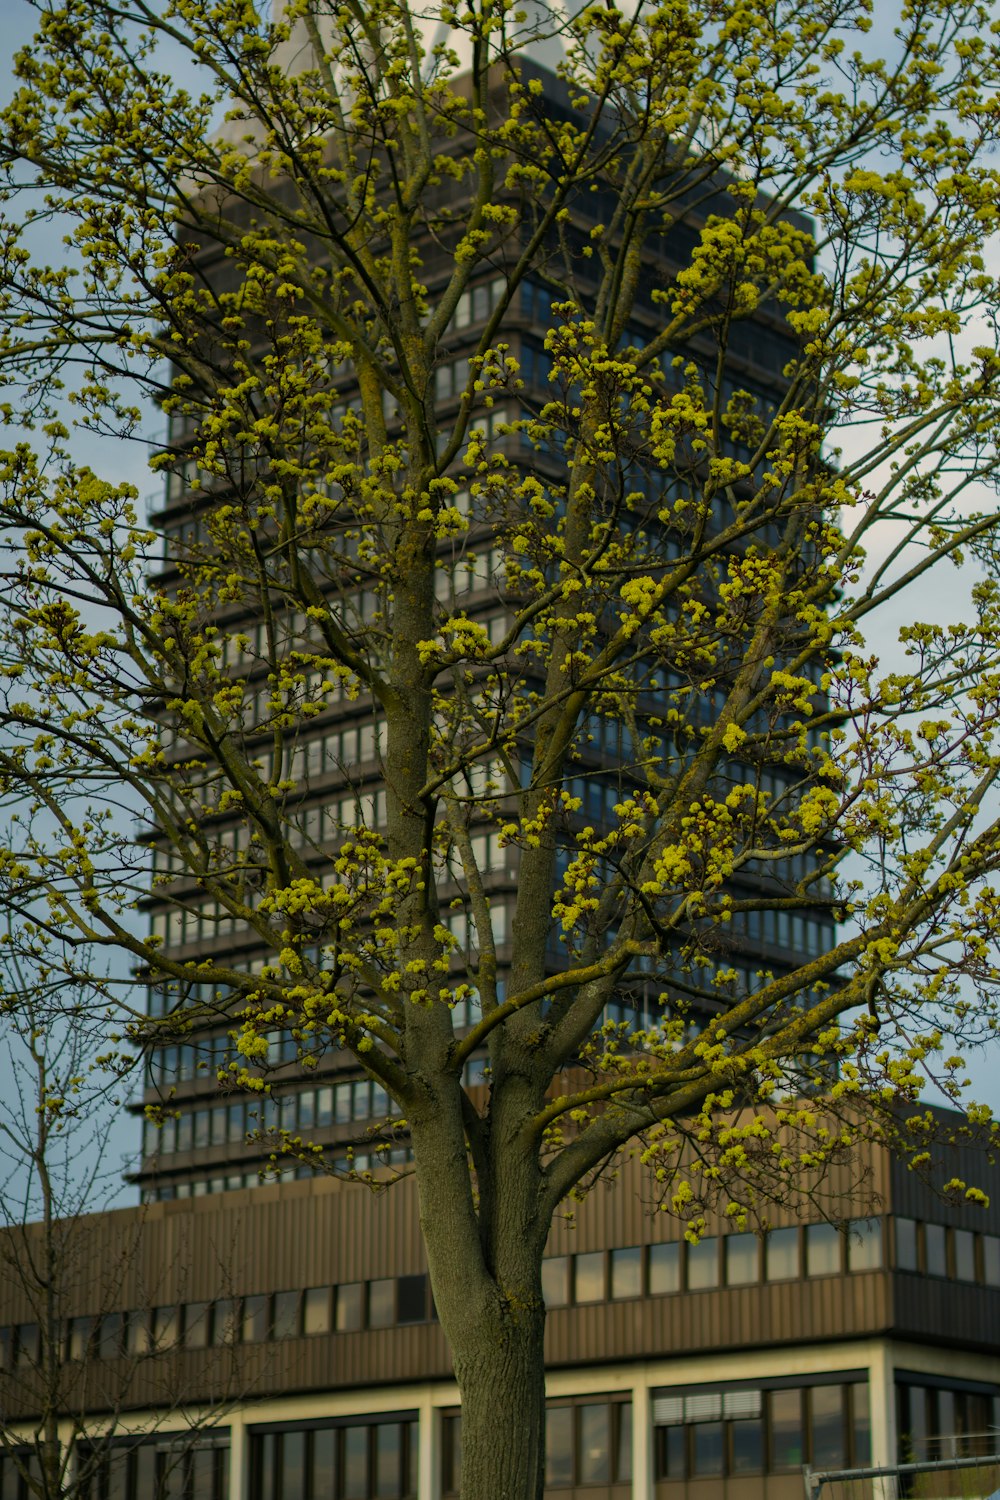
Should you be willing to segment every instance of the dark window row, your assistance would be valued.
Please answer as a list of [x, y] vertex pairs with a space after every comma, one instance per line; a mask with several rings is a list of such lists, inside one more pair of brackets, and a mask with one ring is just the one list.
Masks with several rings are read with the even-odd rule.
[[654, 1392], [655, 1473], [658, 1481], [800, 1470], [806, 1462], [819, 1469], [870, 1463], [870, 1419], [867, 1383], [858, 1382], [819, 1384], [786, 1388], [747, 1387], [727, 1390], [702, 1387]]
[[[179, 1346], [190, 1348], [217, 1347], [237, 1343], [252, 1343], [357, 1330], [387, 1328], [429, 1321], [435, 1316], [427, 1275], [420, 1274], [339, 1285], [196, 1302], [69, 1319], [65, 1337], [65, 1358], [71, 1361], [145, 1356]], [[41, 1353], [38, 1324], [27, 1323], [0, 1329], [0, 1358], [5, 1368], [37, 1364]]]
[[[584, 1397], [570, 1400], [552, 1399], [546, 1405], [545, 1491], [576, 1488], [590, 1485], [631, 1484], [632, 1406], [630, 1399]], [[461, 1418], [459, 1413], [446, 1413], [442, 1420], [441, 1474], [442, 1496], [460, 1495], [462, 1463]]]
[[[189, 1434], [175, 1437], [164, 1435], [144, 1440], [114, 1440], [99, 1449], [81, 1445], [76, 1455], [79, 1500], [228, 1500], [229, 1435], [218, 1430], [209, 1441]], [[40, 1480], [37, 1454], [26, 1452], [22, 1455], [8, 1452], [0, 1457], [0, 1500], [34, 1500], [42, 1491], [32, 1486]]]
[[843, 1230], [827, 1223], [776, 1229], [762, 1238], [750, 1233], [703, 1237], [697, 1244], [682, 1242], [551, 1257], [543, 1262], [543, 1293], [548, 1307], [669, 1294], [725, 1286], [751, 1285], [763, 1280], [778, 1281], [875, 1269], [882, 1265], [881, 1221], [877, 1219], [851, 1220]]
[[925, 1385], [917, 1378], [897, 1383], [897, 1428], [899, 1435], [899, 1458], [903, 1462], [995, 1454], [998, 1450], [998, 1434], [1000, 1430], [1000, 1391], [995, 1386], [992, 1390], [951, 1387], [936, 1377]]
[[1000, 1237], [932, 1223], [921, 1223], [905, 1217], [896, 1217], [894, 1221], [895, 1249], [895, 1264], [898, 1269], [918, 1272], [928, 1275], [1000, 1287]]
[[149, 1118], [144, 1121], [143, 1151], [148, 1157], [230, 1144], [243, 1144], [248, 1133], [281, 1129], [302, 1133], [358, 1121], [385, 1120], [402, 1113], [382, 1087], [365, 1078], [312, 1088], [300, 1089], [276, 1096], [265, 1096], [197, 1107], [166, 1116], [161, 1125]]
[[303, 1429], [253, 1433], [251, 1440], [250, 1500], [331, 1500], [409, 1500], [417, 1494], [418, 1424], [412, 1416], [397, 1416], [360, 1421], [356, 1418], [334, 1424], [319, 1424]]

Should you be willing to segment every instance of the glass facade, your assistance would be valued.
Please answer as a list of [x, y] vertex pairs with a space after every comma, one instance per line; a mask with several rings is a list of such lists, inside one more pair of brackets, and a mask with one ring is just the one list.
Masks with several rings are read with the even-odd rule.
[[414, 1413], [400, 1413], [254, 1430], [251, 1435], [249, 1500], [414, 1500], [417, 1492], [418, 1426]]

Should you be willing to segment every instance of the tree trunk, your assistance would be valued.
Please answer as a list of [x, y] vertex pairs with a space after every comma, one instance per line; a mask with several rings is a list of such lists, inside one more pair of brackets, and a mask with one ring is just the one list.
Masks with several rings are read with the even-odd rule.
[[541, 1500], [544, 1480], [544, 1450], [545, 1391], [543, 1345], [545, 1315], [540, 1299], [536, 1307], [495, 1306], [487, 1325], [468, 1329], [471, 1336], [452, 1340], [454, 1367], [462, 1398], [462, 1439], [461, 1500]]

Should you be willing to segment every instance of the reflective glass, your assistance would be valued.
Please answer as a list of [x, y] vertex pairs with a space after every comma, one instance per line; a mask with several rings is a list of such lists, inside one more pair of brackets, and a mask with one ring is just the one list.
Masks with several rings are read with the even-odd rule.
[[350, 1427], [342, 1430], [343, 1448], [343, 1500], [368, 1500], [368, 1427]]
[[338, 1331], [350, 1331], [362, 1328], [364, 1304], [363, 1297], [364, 1283], [354, 1283], [339, 1286], [336, 1291], [336, 1327]]
[[333, 1500], [335, 1491], [336, 1469], [336, 1445], [337, 1433], [336, 1429], [320, 1429], [313, 1433], [312, 1467], [312, 1493], [311, 1500]]
[[1000, 1237], [989, 1235], [982, 1235], [983, 1264], [983, 1276], [986, 1284], [992, 1286], [1000, 1286]]
[[811, 1427], [811, 1462], [815, 1468], [833, 1468], [842, 1467], [845, 1461], [844, 1443], [843, 1388], [839, 1385], [812, 1387], [809, 1392]]
[[747, 1418], [731, 1421], [730, 1427], [732, 1454], [732, 1469], [735, 1474], [761, 1472], [763, 1468], [763, 1424], [761, 1418]]
[[914, 1220], [903, 1217], [897, 1217], [894, 1224], [895, 1236], [895, 1262], [898, 1269], [912, 1271], [916, 1271], [918, 1267], [917, 1242], [917, 1227]]
[[630, 1483], [632, 1470], [632, 1405], [630, 1401], [616, 1403], [612, 1409], [617, 1425], [616, 1442], [615, 1483]]
[[272, 1336], [275, 1340], [296, 1337], [299, 1332], [299, 1324], [298, 1315], [300, 1295], [298, 1291], [287, 1291], [274, 1294]]
[[855, 1272], [880, 1268], [882, 1264], [882, 1223], [880, 1219], [854, 1219], [849, 1222], [847, 1236], [847, 1255], [849, 1271]]
[[377, 1279], [368, 1283], [368, 1327], [373, 1328], [383, 1328], [391, 1326], [395, 1323], [395, 1281], [391, 1279]]
[[605, 1295], [604, 1278], [604, 1256], [602, 1252], [578, 1254], [574, 1258], [574, 1300], [578, 1303], [591, 1303], [603, 1300]]
[[576, 1482], [581, 1484], [594, 1483], [606, 1484], [610, 1482], [610, 1447], [611, 1443], [610, 1420], [610, 1410], [607, 1403], [582, 1405], [577, 1410], [578, 1444], [578, 1462]]
[[765, 1252], [766, 1277], [768, 1281], [794, 1279], [798, 1274], [798, 1227], [790, 1227], [771, 1231], [767, 1236]]
[[545, 1481], [546, 1487], [570, 1487], [573, 1482], [573, 1407], [549, 1407], [546, 1412], [546, 1464]]
[[679, 1243], [653, 1245], [649, 1247], [648, 1274], [649, 1295], [660, 1295], [678, 1292], [680, 1288], [680, 1271], [681, 1247]]
[[801, 1394], [799, 1390], [771, 1391], [769, 1403], [770, 1409], [771, 1465], [775, 1470], [800, 1469], [804, 1461], [801, 1412]]
[[543, 1260], [541, 1275], [543, 1299], [546, 1307], [554, 1307], [567, 1305], [569, 1301], [569, 1281], [570, 1259], [567, 1255]]
[[971, 1231], [959, 1229], [953, 1229], [952, 1234], [954, 1261], [954, 1272], [956, 1279], [973, 1283], [976, 1279], [974, 1235]]
[[692, 1474], [699, 1476], [715, 1476], [723, 1474], [723, 1422], [694, 1423], [691, 1428], [691, 1448]]
[[620, 1299], [642, 1296], [642, 1247], [631, 1247], [611, 1251], [611, 1298]]
[[375, 1449], [375, 1476], [374, 1493], [378, 1500], [394, 1500], [400, 1493], [401, 1449], [401, 1429], [398, 1423], [380, 1423], [374, 1427]]
[[926, 1274], [941, 1277], [947, 1276], [946, 1231], [944, 1225], [932, 1224], [924, 1224], [925, 1265], [924, 1269]]
[[838, 1274], [841, 1268], [841, 1234], [832, 1224], [809, 1224], [806, 1228], [806, 1275], [811, 1276]]
[[696, 1244], [687, 1244], [687, 1285], [690, 1290], [704, 1289], [717, 1286], [719, 1281], [719, 1243], [717, 1237], [705, 1237]]
[[330, 1332], [330, 1289], [326, 1287], [306, 1289], [303, 1299], [303, 1330], [306, 1335], [324, 1334]]
[[726, 1236], [724, 1240], [725, 1264], [725, 1284], [732, 1286], [749, 1284], [757, 1281], [759, 1276], [759, 1242], [756, 1235], [748, 1232]]

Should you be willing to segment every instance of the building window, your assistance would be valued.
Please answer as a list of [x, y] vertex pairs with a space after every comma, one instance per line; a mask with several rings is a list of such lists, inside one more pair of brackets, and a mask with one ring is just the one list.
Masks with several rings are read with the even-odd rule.
[[648, 1260], [648, 1286], [650, 1295], [663, 1295], [679, 1292], [681, 1284], [681, 1245], [677, 1243], [650, 1245]]
[[364, 1323], [364, 1283], [353, 1283], [338, 1286], [336, 1290], [336, 1310], [335, 1325], [338, 1332], [361, 1330]]
[[797, 1226], [770, 1231], [765, 1242], [765, 1257], [766, 1277], [768, 1281], [795, 1279], [799, 1276], [798, 1231]]
[[719, 1283], [719, 1240], [715, 1237], [706, 1237], [693, 1244], [689, 1243], [687, 1247], [687, 1284], [689, 1291], [716, 1287]]
[[699, 1388], [653, 1393], [654, 1465], [657, 1480], [751, 1475], [766, 1472], [795, 1472], [806, 1462], [819, 1469], [868, 1462], [870, 1449], [867, 1384], [859, 1379], [835, 1384], [807, 1377], [792, 1389], [778, 1383], [769, 1387]]
[[759, 1278], [760, 1245], [757, 1236], [751, 1233], [742, 1233], [727, 1236], [724, 1241], [725, 1261], [725, 1280], [727, 1285], [734, 1286], [744, 1285], [756, 1282]]
[[615, 1300], [642, 1296], [642, 1247], [630, 1247], [611, 1251], [611, 1281], [610, 1296]]
[[555, 1402], [546, 1406], [546, 1464], [545, 1485], [547, 1490], [631, 1482], [631, 1402], [582, 1398], [573, 1402]]
[[[167, 1497], [171, 1500], [228, 1500], [229, 1434], [221, 1428], [208, 1438], [163, 1435], [146, 1441], [122, 1440], [112, 1442], [103, 1452], [84, 1446], [79, 1451], [79, 1467], [84, 1473], [89, 1465], [92, 1476], [86, 1490], [88, 1500], [147, 1500], [153, 1496]], [[6, 1474], [0, 1492], [5, 1500], [18, 1494], [6, 1490]]]
[[303, 1295], [303, 1332], [307, 1335], [327, 1334], [331, 1331], [330, 1303], [331, 1297], [330, 1288], [321, 1287], [306, 1289]]
[[327, 1500], [335, 1494], [339, 1500], [412, 1500], [416, 1493], [417, 1455], [417, 1422], [408, 1413], [383, 1416], [252, 1433], [251, 1443], [251, 1500]]
[[855, 1272], [879, 1269], [883, 1265], [882, 1246], [882, 1221], [876, 1219], [850, 1219], [847, 1228], [847, 1263], [849, 1272]]
[[803, 1427], [802, 1420], [802, 1392], [798, 1389], [771, 1391], [769, 1401], [770, 1449], [770, 1468], [775, 1471], [800, 1469], [804, 1461]]
[[970, 1282], [976, 1282], [975, 1239], [973, 1234], [970, 1230], [954, 1229], [952, 1233], [952, 1244], [955, 1279]]
[[570, 1256], [559, 1256], [543, 1260], [541, 1278], [544, 1303], [547, 1308], [563, 1306], [569, 1304]]
[[925, 1263], [924, 1270], [927, 1275], [945, 1277], [948, 1273], [946, 1231], [944, 1226], [936, 1224], [924, 1224], [923, 1229]]
[[904, 1217], [897, 1217], [894, 1222], [895, 1254], [895, 1265], [898, 1270], [918, 1271], [918, 1256], [917, 1225], [914, 1220]]
[[808, 1225], [805, 1231], [806, 1274], [810, 1277], [840, 1273], [841, 1268], [841, 1233], [832, 1225], [827, 1223]]
[[603, 1301], [605, 1297], [604, 1252], [577, 1254], [574, 1258], [574, 1302], [579, 1303], [591, 1303]]
[[395, 1283], [393, 1279], [379, 1279], [368, 1282], [368, 1326], [373, 1329], [384, 1328], [394, 1325], [395, 1320]]

